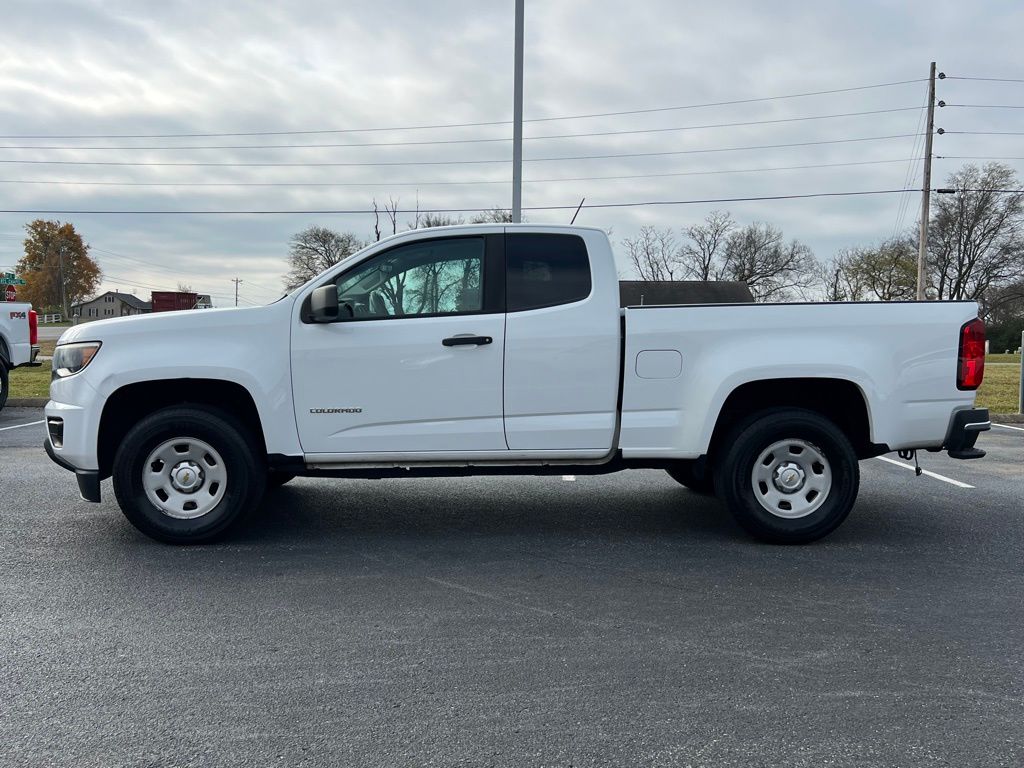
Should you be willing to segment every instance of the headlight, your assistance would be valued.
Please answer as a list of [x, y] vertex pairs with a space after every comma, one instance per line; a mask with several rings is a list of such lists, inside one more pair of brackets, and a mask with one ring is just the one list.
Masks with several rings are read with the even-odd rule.
[[101, 346], [101, 342], [83, 342], [58, 345], [55, 349], [52, 361], [52, 379], [64, 378], [80, 372], [86, 368], [95, 356]]

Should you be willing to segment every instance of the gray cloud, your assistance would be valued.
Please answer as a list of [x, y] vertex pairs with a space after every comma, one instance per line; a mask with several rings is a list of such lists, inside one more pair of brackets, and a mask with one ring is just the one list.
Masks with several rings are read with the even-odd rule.
[[[0, 123], [3, 134], [152, 133], [335, 129], [504, 120], [511, 116], [511, 2], [271, 3], [207, 3], [7, 2], [0, 37]], [[527, 0], [526, 117], [594, 113], [788, 94], [923, 77], [932, 58], [949, 74], [1019, 77], [1017, 33], [1024, 25], [1024, 8], [1018, 2], [989, 2], [984, 13], [963, 3], [802, 2], [685, 4], [660, 0], [637, 3]], [[305, 168], [0, 165], [0, 180], [208, 183], [315, 182], [339, 187], [82, 186], [0, 183], [1, 209], [361, 209], [391, 194], [409, 206], [473, 208], [508, 204], [510, 192], [507, 181], [511, 168], [499, 164]], [[754, 173], [706, 174], [710, 171], [910, 158], [914, 138], [870, 142], [672, 156], [526, 163], [525, 206], [662, 199], [694, 199], [902, 187], [906, 162]], [[323, 223], [370, 236], [372, 216], [114, 216], [80, 215], [69, 217], [96, 249], [110, 285], [174, 287], [178, 279], [226, 297], [237, 274], [247, 301], [270, 300], [279, 288], [288, 236], [309, 223]], [[672, 207], [584, 210], [579, 221], [611, 228], [619, 239], [646, 223], [681, 227], [715, 208], [728, 208], [741, 220], [770, 220], [826, 258], [842, 246], [888, 237], [897, 221], [898, 195]], [[914, 133], [919, 113], [905, 111], [863, 117], [649, 134], [527, 141], [526, 157], [678, 151]], [[386, 162], [507, 159], [510, 142], [465, 145], [301, 149], [57, 150], [0, 148], [0, 159], [106, 160], [148, 162]], [[720, 107], [584, 120], [528, 123], [526, 135], [660, 128], [920, 106], [924, 97], [923, 83], [866, 91]], [[508, 138], [508, 125], [458, 129], [286, 137], [137, 140], [0, 140], [0, 145], [169, 146]], [[1023, 130], [1024, 110], [940, 109], [938, 124], [950, 130]], [[939, 95], [950, 103], [1024, 104], [1023, 86], [945, 80]], [[936, 139], [937, 154], [1020, 156], [1020, 138], [949, 135]], [[0, 266], [17, 261], [21, 227], [29, 216], [0, 214]], [[705, 174], [614, 180], [537, 182], [541, 179], [660, 173]], [[534, 212], [533, 221], [567, 221], [570, 212]], [[940, 159], [934, 169], [939, 180], [960, 163]], [[914, 195], [904, 224], [914, 223], [918, 201]]]

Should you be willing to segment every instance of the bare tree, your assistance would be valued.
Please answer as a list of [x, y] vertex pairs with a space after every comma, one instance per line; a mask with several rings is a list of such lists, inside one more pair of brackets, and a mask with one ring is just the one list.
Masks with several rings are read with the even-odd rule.
[[938, 299], [969, 300], [983, 300], [986, 295], [996, 297], [998, 288], [1019, 279], [1024, 269], [1024, 194], [1010, 190], [1018, 190], [1020, 186], [1014, 170], [1000, 163], [989, 163], [980, 169], [973, 165], [966, 165], [947, 179], [946, 186], [956, 190], [956, 194], [937, 197], [929, 231], [928, 254], [930, 278]]
[[310, 226], [293, 236], [290, 242], [288, 257], [289, 270], [284, 279], [286, 290], [290, 291], [361, 249], [364, 244], [352, 233], [340, 233], [324, 227]]
[[826, 300], [835, 301], [857, 301], [861, 300], [900, 301], [912, 300], [916, 294], [916, 277], [917, 247], [912, 237], [904, 236], [888, 240], [871, 247], [845, 249], [823, 268]]
[[419, 216], [418, 223], [410, 228], [430, 228], [456, 225], [465, 223], [462, 218], [446, 214], [426, 212]]
[[[476, 214], [470, 219], [470, 223], [476, 224], [491, 223], [513, 223], [512, 214], [510, 210], [505, 209], [498, 207], [493, 207]], [[522, 221], [526, 221], [525, 216]]]
[[755, 222], [730, 233], [726, 240], [721, 278], [746, 282], [756, 301], [781, 301], [803, 293], [817, 282], [820, 269], [809, 247], [796, 240], [785, 242], [782, 231], [770, 224]]
[[686, 275], [692, 279], [706, 281], [719, 279], [722, 256], [728, 235], [736, 225], [729, 212], [712, 211], [701, 224], [693, 225], [683, 230], [688, 240], [681, 250], [681, 262]]
[[399, 199], [393, 198], [389, 195], [388, 203], [384, 203], [385, 213], [390, 223], [392, 230], [392, 234], [397, 234], [397, 223]]
[[864, 287], [860, 280], [860, 272], [853, 267], [854, 257], [851, 249], [844, 249], [835, 255], [830, 261], [820, 264], [818, 278], [824, 290], [824, 300], [831, 302], [857, 301], [862, 299], [864, 295]]
[[679, 279], [685, 270], [681, 260], [681, 253], [671, 229], [661, 229], [649, 225], [641, 227], [638, 237], [624, 239], [623, 244], [635, 272], [643, 281], [669, 281]]

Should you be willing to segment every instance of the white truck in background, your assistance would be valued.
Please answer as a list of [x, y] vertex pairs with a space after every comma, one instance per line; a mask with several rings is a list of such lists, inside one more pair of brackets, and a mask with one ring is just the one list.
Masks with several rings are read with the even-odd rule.
[[5, 407], [8, 397], [10, 371], [17, 367], [37, 365], [36, 358], [39, 353], [37, 316], [30, 303], [0, 302], [0, 411]]
[[975, 438], [989, 427], [988, 412], [973, 406], [984, 368], [984, 329], [973, 302], [662, 306], [620, 307], [615, 261], [607, 237], [600, 229], [533, 225], [476, 225], [411, 231], [374, 243], [273, 304], [264, 307], [160, 314], [87, 323], [66, 331], [55, 350], [45, 448], [54, 461], [75, 473], [83, 499], [99, 502], [101, 480], [110, 476], [123, 514], [141, 531], [164, 542], [191, 543], [213, 540], [259, 503], [266, 490], [298, 475], [362, 478], [491, 474], [592, 474], [659, 467], [693, 491], [718, 494], [745, 530], [768, 542], [803, 543], [825, 536], [845, 520], [859, 492], [858, 460], [897, 450], [945, 450], [956, 459], [980, 458]]

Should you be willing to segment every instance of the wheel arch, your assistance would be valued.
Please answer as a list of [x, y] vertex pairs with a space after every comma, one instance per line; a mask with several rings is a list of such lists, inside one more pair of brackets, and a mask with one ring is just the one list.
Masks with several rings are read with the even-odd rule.
[[799, 408], [815, 412], [832, 421], [848, 438], [861, 459], [886, 453], [889, 448], [871, 442], [871, 426], [869, 402], [860, 386], [853, 381], [839, 378], [794, 377], [756, 380], [744, 383], [734, 388], [726, 398], [717, 416], [706, 456], [712, 461], [723, 450], [723, 443], [734, 426], [753, 413], [780, 408]]
[[262, 423], [253, 395], [242, 385], [228, 380], [184, 378], [152, 380], [127, 384], [114, 391], [104, 403], [97, 435], [97, 453], [100, 478], [110, 477], [114, 455], [121, 440], [139, 419], [158, 410], [173, 406], [194, 405], [212, 407], [231, 416], [248, 431], [259, 455], [266, 455], [266, 441]]

